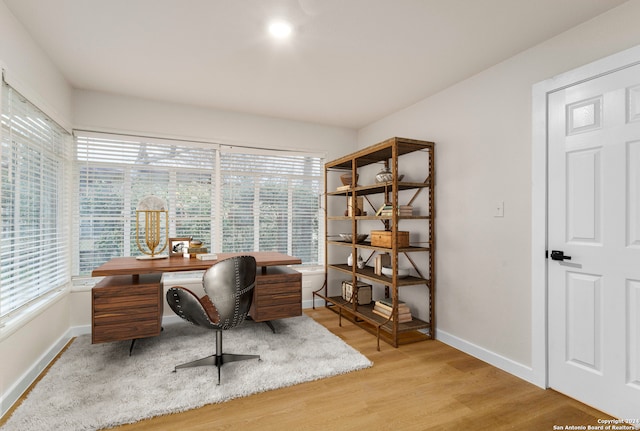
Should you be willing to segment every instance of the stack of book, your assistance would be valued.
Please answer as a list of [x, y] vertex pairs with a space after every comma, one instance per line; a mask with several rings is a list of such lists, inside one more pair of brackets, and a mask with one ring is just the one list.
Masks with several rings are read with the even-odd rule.
[[398, 214], [400, 216], [412, 216], [413, 214], [413, 209], [412, 205], [402, 205], [399, 207]]
[[[392, 313], [393, 303], [390, 297], [384, 299], [376, 301], [372, 312], [388, 319]], [[410, 322], [412, 319], [410, 309], [403, 301], [398, 301], [398, 322], [401, 323]]]
[[208, 251], [207, 247], [197, 246], [199, 247], [189, 247], [188, 250], [189, 255], [191, 258], [195, 258], [198, 254], [204, 254], [208, 253]]
[[[393, 216], [393, 206], [389, 204], [384, 204], [386, 205], [381, 206], [376, 213], [376, 216], [389, 217]], [[397, 212], [399, 216], [413, 216], [413, 209], [412, 205], [400, 205]]]
[[393, 206], [389, 204], [384, 204], [386, 205], [381, 206], [376, 213], [376, 216], [388, 217], [392, 216], [393, 208]]

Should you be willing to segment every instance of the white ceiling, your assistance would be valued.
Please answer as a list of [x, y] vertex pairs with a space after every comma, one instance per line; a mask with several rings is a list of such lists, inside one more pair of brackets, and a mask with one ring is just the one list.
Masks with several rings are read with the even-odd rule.
[[[339, 126], [358, 128], [414, 103], [620, 4], [626, 0], [2, 0], [51, 58], [74, 88], [100, 91], [152, 99]], [[294, 36], [288, 41], [272, 41], [264, 30], [271, 18], [287, 18], [294, 26]]]

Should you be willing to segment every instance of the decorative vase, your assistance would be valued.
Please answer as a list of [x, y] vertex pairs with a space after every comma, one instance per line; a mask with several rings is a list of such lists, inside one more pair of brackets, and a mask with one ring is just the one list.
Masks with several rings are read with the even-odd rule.
[[349, 266], [353, 266], [353, 258], [352, 253], [350, 253], [347, 259], [347, 265]]
[[392, 181], [393, 177], [393, 175], [386, 162], [384, 167], [381, 171], [376, 174], [376, 182], [379, 182], [377, 183]]
[[357, 265], [358, 269], [363, 269], [365, 265], [365, 263], [362, 257], [362, 256], [359, 255], [357, 261]]

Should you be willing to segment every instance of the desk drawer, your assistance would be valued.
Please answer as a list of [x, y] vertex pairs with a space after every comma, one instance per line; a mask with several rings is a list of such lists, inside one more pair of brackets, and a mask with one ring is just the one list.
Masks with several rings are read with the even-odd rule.
[[129, 321], [125, 323], [112, 323], [108, 325], [96, 327], [93, 328], [92, 339], [92, 343], [98, 343], [149, 337], [160, 335], [155, 321]]
[[266, 286], [259, 286], [262, 288], [254, 298], [258, 307], [268, 306], [276, 304], [301, 303], [301, 291], [300, 286], [295, 285], [291, 286], [283, 285], [285, 286], [269, 286], [269, 288], [263, 288]]
[[293, 269], [286, 267], [269, 267], [264, 271], [259, 271], [256, 281], [256, 287], [254, 293], [251, 315], [255, 321], [262, 321], [278, 319], [302, 315], [302, 291], [301, 274]]
[[162, 291], [160, 283], [160, 274], [148, 274], [137, 277], [127, 276], [114, 276], [106, 277], [92, 289], [92, 343], [97, 343], [147, 337], [159, 335], [161, 330], [162, 304]]
[[152, 306], [158, 308], [158, 288], [146, 288], [141, 288], [139, 292], [133, 293], [130, 291], [137, 288], [130, 288], [128, 292], [123, 293], [119, 295], [113, 294], [96, 293], [93, 297], [93, 301], [94, 313], [115, 310], [130, 310], [134, 311], [142, 307], [148, 307]]
[[259, 312], [257, 317], [251, 316], [255, 321], [260, 322], [280, 319], [298, 316], [302, 315], [302, 310], [301, 301], [296, 302], [298, 303], [276, 305], [264, 307], [259, 307], [258, 310]]

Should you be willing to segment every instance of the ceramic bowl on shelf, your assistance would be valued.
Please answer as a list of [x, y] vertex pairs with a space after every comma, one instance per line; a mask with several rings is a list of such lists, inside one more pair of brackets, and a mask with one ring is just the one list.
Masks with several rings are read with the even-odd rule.
[[[351, 233], [341, 233], [340, 236], [345, 242], [352, 242], [353, 238], [353, 234]], [[364, 241], [368, 236], [368, 234], [357, 234], [356, 239], [356, 243], [360, 243]]]
[[341, 181], [344, 186], [350, 186], [355, 187], [357, 184], [358, 179], [360, 174], [356, 174], [355, 183], [355, 185], [353, 179], [353, 178], [351, 173], [346, 173], [342, 175], [341, 174], [340, 179]]
[[[393, 271], [392, 267], [387, 266], [383, 266], [381, 270], [382, 274], [390, 278], [393, 276]], [[399, 268], [398, 271], [398, 278], [405, 278], [409, 276], [409, 269], [407, 268]]]

